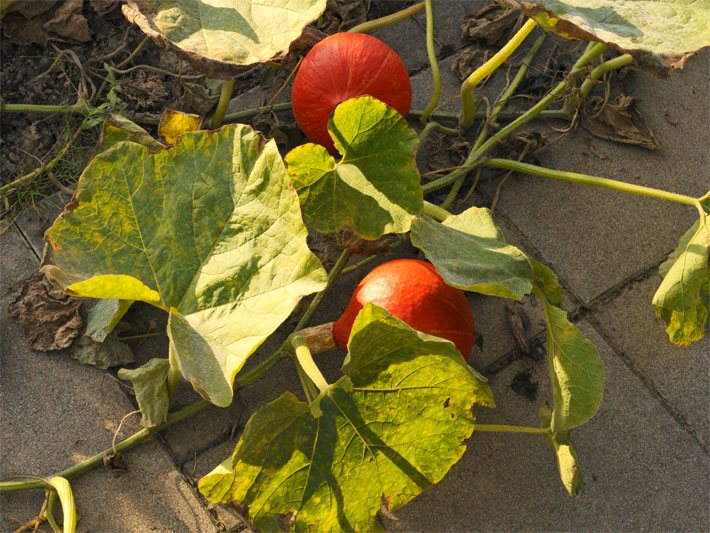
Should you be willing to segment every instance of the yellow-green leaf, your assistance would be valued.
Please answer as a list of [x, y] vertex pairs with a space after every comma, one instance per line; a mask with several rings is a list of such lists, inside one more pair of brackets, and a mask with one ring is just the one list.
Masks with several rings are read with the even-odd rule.
[[658, 270], [664, 279], [652, 299], [658, 314], [665, 322], [670, 341], [678, 345], [687, 345], [704, 338], [710, 304], [710, 274], [708, 265], [710, 242], [710, 230], [705, 218], [696, 222], [681, 238], [678, 246]]
[[365, 239], [374, 240], [388, 233], [403, 233], [409, 230], [413, 216], [419, 213], [423, 206], [423, 197], [414, 153], [417, 142], [416, 133], [396, 110], [369, 95], [345, 101], [337, 107], [329, 121], [328, 129], [342, 158], [338, 163], [321, 145], [309, 144], [300, 146], [288, 153], [285, 159], [294, 185], [298, 192], [306, 220], [321, 232], [332, 233], [346, 226]]
[[322, 392], [314, 409], [287, 393], [259, 410], [249, 420], [233, 455], [198, 482], [200, 491], [214, 503], [237, 503], [246, 508], [254, 525], [265, 532], [283, 528], [299, 531], [371, 531], [383, 529], [375, 517], [383, 501], [390, 510], [397, 509], [440, 480], [465, 452], [465, 442], [474, 430], [473, 405], [493, 406], [490, 388], [477, 378], [451, 343], [415, 331], [382, 309], [368, 303], [354, 322], [343, 370], [346, 375]]
[[231, 402], [233, 378], [251, 354], [289, 315], [301, 297], [324, 288], [326, 276], [316, 257], [308, 249], [297, 197], [290, 185], [284, 165], [273, 140], [265, 144], [260, 135], [245, 125], [231, 125], [213, 132], [194, 132], [181, 135], [174, 147], [154, 154], [136, 143], [124, 142], [95, 157], [83, 172], [72, 202], [47, 233], [48, 249], [45, 272], [76, 296], [144, 301], [170, 311], [168, 334], [182, 375], [216, 405], [226, 406]]
[[158, 132], [168, 145], [175, 145], [179, 135], [190, 132], [199, 130], [202, 122], [201, 117], [197, 115], [184, 113], [166, 108], [161, 118], [158, 128]]

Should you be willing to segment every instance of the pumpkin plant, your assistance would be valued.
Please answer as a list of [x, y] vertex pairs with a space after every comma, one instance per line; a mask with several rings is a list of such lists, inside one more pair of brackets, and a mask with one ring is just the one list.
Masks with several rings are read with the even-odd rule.
[[[549, 442], [565, 489], [578, 495], [584, 482], [570, 432], [594, 417], [603, 399], [604, 375], [598, 352], [562, 310], [564, 292], [554, 272], [506, 241], [488, 209], [475, 206], [455, 215], [448, 210], [467, 174], [479, 167], [513, 170], [550, 179], [607, 188], [693, 206], [700, 217], [660, 269], [664, 278], [653, 301], [676, 344], [690, 344], [703, 336], [708, 313], [709, 194], [701, 198], [489, 156], [491, 151], [525, 124], [539, 117], [568, 118], [604, 73], [632, 64], [638, 55], [658, 69], [681, 64], [689, 51], [709, 43], [705, 32], [693, 44], [662, 37], [673, 26], [654, 27], [655, 35], [628, 42], [615, 39], [620, 25], [607, 26], [587, 4], [612, 5], [602, 1], [524, 3], [530, 18], [502, 49], [462, 83], [460, 116], [435, 113], [441, 89], [434, 49], [432, 1], [321, 40], [304, 59], [293, 83], [293, 113], [312, 142], [295, 148], [282, 158], [275, 143], [242, 123], [202, 131], [198, 121], [172, 111], [158, 129], [167, 146], [136, 125], [113, 116], [106, 122], [103, 149], [85, 168], [71, 202], [48, 232], [44, 272], [72, 296], [110, 299], [93, 328], [106, 334], [134, 300], [146, 302], [168, 313], [169, 353], [136, 369], [122, 370], [118, 375], [133, 382], [145, 429], [111, 448], [120, 452], [211, 404], [229, 406], [235, 390], [250, 385], [285, 357], [294, 361], [306, 402], [288, 391], [252, 414], [232, 455], [199, 481], [200, 492], [213, 502], [237, 504], [260, 529], [376, 530], [380, 508], [397, 509], [439, 481], [462, 455], [475, 431], [517, 432], [541, 436]], [[130, 0], [123, 11], [151, 36], [216, 77], [230, 75], [236, 66], [283, 59], [290, 44], [325, 7], [325, 0], [226, 2], [219, 8], [195, 1], [159, 3]], [[547, 324], [547, 363], [552, 405], [541, 413], [540, 427], [477, 424], [474, 409], [494, 406], [490, 387], [467, 363], [475, 331], [471, 310], [462, 290], [516, 301], [533, 294], [542, 304]], [[463, 166], [423, 185], [414, 155], [431, 131], [461, 135], [476, 119], [473, 92], [538, 26], [566, 35], [593, 40], [566, 77], [526, 111], [492, 132], [545, 35], [539, 35], [515, 77], [485, 117]], [[307, 244], [307, 223], [314, 232], [333, 234], [345, 229], [368, 241], [392, 234], [405, 235], [428, 259], [388, 262], [366, 275], [337, 323], [306, 329], [316, 309], [351, 258], [346, 248], [328, 274]], [[412, 113], [426, 124], [419, 135], [407, 121], [412, 89], [401, 61], [390, 48], [361, 32], [399, 20], [425, 8], [434, 91], [427, 110]], [[66, 478], [101, 464], [102, 453], [45, 480], [0, 481], [0, 491], [61, 487], [57, 492], [67, 510], [64, 528], [71, 531], [73, 502]], [[291, 314], [301, 298], [316, 293], [291, 334], [277, 351], [245, 371], [246, 360]], [[325, 329], [345, 351], [341, 378], [329, 384], [312, 355], [323, 347], [315, 334]], [[170, 414], [169, 405], [179, 379], [186, 379], [205, 399]], [[646, 16], [634, 2], [613, 2], [641, 28]], [[609, 45], [629, 51], [591, 67]], [[442, 206], [424, 200], [429, 193], [452, 186]], [[686, 4], [689, 18], [707, 17], [707, 8]], [[220, 104], [213, 126], [230, 119]], [[286, 24], [278, 39], [262, 39]], [[568, 95], [561, 110], [548, 108]], [[192, 4], [206, 8], [196, 19]], [[430, 119], [455, 120], [454, 127]], [[232, 95], [229, 80], [222, 96]]]

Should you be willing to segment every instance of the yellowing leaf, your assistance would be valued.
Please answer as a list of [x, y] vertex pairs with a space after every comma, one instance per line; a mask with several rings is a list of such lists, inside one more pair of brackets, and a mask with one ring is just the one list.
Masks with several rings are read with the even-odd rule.
[[145, 301], [171, 312], [168, 329], [172, 349], [183, 376], [216, 405], [225, 406], [231, 402], [233, 378], [254, 350], [286, 319], [302, 296], [323, 289], [326, 276], [316, 257], [308, 249], [296, 193], [291, 189], [284, 165], [273, 140], [265, 144], [260, 135], [245, 125], [231, 125], [214, 132], [199, 131], [181, 135], [174, 147], [154, 154], [136, 143], [124, 142], [95, 157], [83, 172], [72, 202], [47, 233], [48, 250], [45, 271], [73, 294], [79, 296]]
[[664, 278], [653, 298], [653, 303], [660, 317], [665, 321], [667, 332], [672, 343], [679, 345], [687, 345], [704, 338], [708, 315], [708, 309], [710, 305], [710, 274], [708, 265], [710, 242], [710, 230], [705, 219], [695, 223], [681, 238], [678, 246], [660, 267], [659, 272]]
[[185, 133], [199, 130], [201, 125], [202, 120], [200, 116], [192, 114], [188, 114], [166, 108], [162, 116], [158, 128], [159, 134], [165, 141], [169, 145], [175, 145], [178, 136]]
[[248, 422], [233, 455], [198, 482], [200, 491], [213, 502], [226, 503], [235, 502], [247, 508], [254, 525], [263, 531], [273, 531], [285, 528], [298, 531], [371, 531], [383, 529], [376, 516], [384, 499], [389, 510], [397, 509], [440, 480], [465, 452], [465, 442], [475, 429], [472, 408], [475, 404], [493, 406], [490, 389], [474, 375], [451, 343], [415, 331], [382, 309], [368, 303], [354, 323], [349, 343], [349, 353], [343, 366], [344, 376], [320, 394], [316, 410], [287, 393], [258, 410]]

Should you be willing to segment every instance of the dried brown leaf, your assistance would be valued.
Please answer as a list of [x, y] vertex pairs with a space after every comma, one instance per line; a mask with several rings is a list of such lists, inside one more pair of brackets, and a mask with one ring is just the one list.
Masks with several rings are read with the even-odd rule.
[[634, 108], [635, 98], [620, 94], [612, 101], [605, 103], [601, 97], [595, 97], [590, 99], [588, 107], [582, 115], [581, 126], [597, 137], [607, 140], [627, 144], [637, 145], [650, 150], [657, 150], [660, 145], [648, 125]]
[[505, 6], [500, 3], [494, 3], [485, 6], [475, 13], [465, 16], [462, 28], [462, 39], [467, 39], [483, 43], [489, 45], [493, 45], [504, 38], [508, 32], [516, 23], [521, 15], [520, 9], [515, 7]]
[[91, 36], [87, 20], [82, 14], [83, 4], [83, 0], [66, 0], [56, 11], [51, 19], [43, 25], [45, 29], [62, 37], [80, 42], [87, 42], [91, 40]]
[[517, 303], [512, 304], [508, 303], [505, 307], [506, 318], [516, 344], [521, 351], [526, 354], [530, 353], [530, 345], [527, 333], [527, 329], [529, 325], [529, 319], [521, 304]]
[[23, 332], [33, 349], [40, 351], [58, 350], [68, 348], [79, 335], [84, 323], [79, 311], [81, 300], [71, 297], [50, 283], [42, 272], [31, 277], [24, 286], [20, 295], [13, 303], [8, 306], [8, 314], [17, 320]]
[[479, 49], [472, 47], [467, 47], [457, 54], [451, 67], [452, 70], [462, 81], [469, 77], [469, 75], [488, 60], [490, 56], [490, 51]]

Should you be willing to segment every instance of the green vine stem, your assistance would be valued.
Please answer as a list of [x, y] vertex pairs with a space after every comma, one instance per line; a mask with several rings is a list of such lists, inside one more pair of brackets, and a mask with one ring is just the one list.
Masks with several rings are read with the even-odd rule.
[[475, 102], [473, 90], [482, 81], [491, 75], [522, 43], [529, 34], [538, 24], [532, 19], [529, 19], [508, 42], [492, 57], [485, 63], [475, 70], [462, 84], [460, 93], [462, 105], [462, 110], [460, 120], [460, 126], [465, 132], [473, 125], [475, 117]]
[[474, 432], [501, 432], [516, 433], [531, 434], [546, 435], [550, 432], [549, 428], [542, 428], [506, 425], [482, 424], [474, 424]]
[[220, 127], [224, 121], [225, 115], [230, 103], [235, 83], [233, 79], [229, 80], [224, 80], [222, 84], [220, 96], [210, 125], [211, 129], [216, 129]]
[[444, 208], [438, 206], [427, 201], [425, 201], [424, 204], [423, 213], [428, 215], [440, 222], [442, 222], [452, 214]]
[[580, 101], [584, 101], [590, 94], [595, 84], [601, 77], [607, 73], [627, 66], [633, 63], [633, 57], [629, 54], [625, 54], [604, 62], [594, 68], [588, 77], [583, 81], [578, 94], [573, 95], [569, 98], [562, 111], [568, 116], [572, 114], [578, 105]]
[[[523, 59], [516, 75], [497, 100], [487, 121], [483, 126], [471, 150], [476, 151], [486, 139], [489, 129], [489, 124], [495, 124], [498, 117], [525, 77], [529, 67], [532, 63], [537, 53], [544, 42], [546, 37], [546, 33], [542, 33], [535, 41], [526, 55]], [[465, 178], [465, 174], [457, 179], [442, 205], [443, 208], [449, 209], [457, 196]]]
[[704, 211], [699, 200], [689, 196], [628, 183], [610, 179], [572, 172], [551, 169], [507, 159], [490, 159], [485, 162], [485, 166], [495, 168], [515, 171], [549, 179], [604, 188], [682, 204], [695, 206], [703, 215]]
[[12, 103], [3, 104], [0, 111], [4, 112], [21, 113], [65, 114], [81, 114], [90, 115], [94, 108], [83, 102], [70, 105], [50, 105], [28, 104], [10, 104]]
[[54, 504], [57, 502], [58, 496], [56, 491], [51, 490], [47, 492], [47, 501], [45, 511], [45, 517], [47, 521], [52, 529], [54, 533], [60, 533], [61, 529], [55, 519], [53, 512], [54, 508]]
[[480, 164], [480, 159], [487, 153], [521, 127], [537, 117], [553, 103], [567, 88], [570, 83], [578, 76], [582, 74], [587, 64], [602, 54], [606, 47], [603, 43], [592, 43], [578, 60], [567, 79], [562, 81], [558, 85], [536, 104], [491, 137], [476, 150], [472, 150], [462, 167], [443, 177], [425, 184], [422, 188], [425, 194], [432, 192], [453, 183], [462, 176], [464, 176], [473, 169]]
[[426, 123], [437, 106], [441, 96], [441, 81], [439, 67], [436, 52], [434, 38], [434, 21], [432, 4], [432, 0], [425, 0], [426, 14], [426, 43], [427, 53], [431, 71], [433, 86], [432, 96], [431, 100], [422, 113], [419, 120], [423, 123]]
[[425, 140], [432, 132], [437, 131], [446, 135], [452, 136], [456, 136], [460, 135], [460, 131], [458, 129], [446, 127], [441, 124], [437, 122], [429, 122], [425, 126], [420, 133], [418, 137], [418, 143], [421, 145]]
[[383, 27], [391, 25], [401, 21], [425, 9], [425, 2], [421, 2], [397, 12], [391, 14], [380, 18], [365, 22], [354, 27], [347, 31], [354, 33], [367, 33]]
[[320, 392], [324, 392], [329, 386], [327, 381], [314, 361], [307, 342], [303, 335], [297, 333], [291, 336], [291, 343], [293, 347], [297, 364], [306, 374], [312, 383], [316, 385]]

